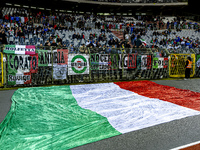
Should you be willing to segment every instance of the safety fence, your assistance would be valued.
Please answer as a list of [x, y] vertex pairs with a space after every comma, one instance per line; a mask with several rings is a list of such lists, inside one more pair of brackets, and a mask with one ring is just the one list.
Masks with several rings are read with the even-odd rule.
[[188, 55], [192, 58], [193, 65], [192, 66], [191, 77], [200, 77], [200, 72], [199, 68], [200, 64], [200, 55], [190, 54], [171, 54], [165, 49], [123, 49], [109, 48], [105, 50], [101, 49], [87, 48], [83, 51], [79, 48], [75, 48], [72, 50], [67, 48], [49, 47], [38, 47], [26, 45], [4, 45], [0, 50], [1, 51], [0, 56], [0, 86], [6, 87], [21, 86], [33, 86], [55, 84], [65, 84], [83, 82], [103, 82], [120, 81], [142, 79], [156, 79], [172, 77], [184, 77], [185, 71], [184, 73], [185, 64]]

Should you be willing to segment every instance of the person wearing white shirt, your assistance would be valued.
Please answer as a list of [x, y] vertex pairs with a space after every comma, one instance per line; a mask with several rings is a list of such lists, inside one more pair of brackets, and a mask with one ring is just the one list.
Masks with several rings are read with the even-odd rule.
[[87, 47], [90, 43], [89, 39], [86, 43], [86, 45]]
[[179, 49], [180, 47], [180, 45], [175, 45], [175, 49]]
[[172, 45], [170, 43], [167, 47], [168, 51], [170, 49], [173, 49]]

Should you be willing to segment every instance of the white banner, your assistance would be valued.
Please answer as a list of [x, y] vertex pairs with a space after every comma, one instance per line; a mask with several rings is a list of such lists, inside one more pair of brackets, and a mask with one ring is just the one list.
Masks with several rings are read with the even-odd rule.
[[142, 70], [146, 70], [147, 69], [146, 65], [147, 67], [147, 55], [142, 55], [141, 58], [141, 68]]
[[197, 68], [199, 68], [200, 66], [200, 57], [196, 63]]
[[85, 74], [89, 74], [89, 55], [85, 54], [69, 54], [68, 61], [68, 75], [76, 75]]
[[164, 64], [164, 58], [158, 58], [158, 68], [163, 68]]
[[59, 79], [62, 80], [66, 79], [67, 69], [67, 65], [54, 65], [53, 68], [53, 78], [57, 80]]

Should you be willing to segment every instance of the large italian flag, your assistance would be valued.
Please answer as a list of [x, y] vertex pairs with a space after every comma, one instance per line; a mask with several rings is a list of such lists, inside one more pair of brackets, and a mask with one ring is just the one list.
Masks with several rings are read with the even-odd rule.
[[200, 105], [199, 101], [200, 93], [175, 88], [167, 86], [159, 85], [150, 81], [137, 81], [135, 82], [121, 82], [113, 83], [93, 84], [81, 85], [63, 86], [41, 87], [18, 89], [12, 97], [12, 105], [8, 114], [4, 120], [0, 125], [0, 146], [6, 150], [21, 149], [68, 149], [107, 138], [118, 135], [164, 123], [186, 117], [200, 114]]

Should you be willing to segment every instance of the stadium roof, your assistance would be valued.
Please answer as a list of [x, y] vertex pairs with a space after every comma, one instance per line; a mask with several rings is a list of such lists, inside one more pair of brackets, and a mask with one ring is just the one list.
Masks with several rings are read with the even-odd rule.
[[191, 11], [191, 9], [188, 9], [188, 3], [186, 2], [172, 3], [117, 3], [101, 2], [85, 0], [45, 0], [41, 1], [33, 0], [25, 0], [27, 1], [21, 0], [1, 0], [0, 4], [8, 4], [8, 3], [12, 5], [16, 4], [23, 7], [24, 6], [29, 6], [27, 7], [33, 6], [37, 8], [41, 8], [49, 10], [54, 10], [52, 11], [59, 10], [57, 11], [63, 10], [63, 12], [71, 11], [74, 12], [84, 12], [105, 13], [115, 13], [113, 14], [120, 13], [131, 13], [133, 14], [146, 12], [144, 13], [148, 14], [161, 14], [165, 15], [166, 14], [173, 15], [177, 15], [180, 13], [185, 12], [185, 10], [187, 10]]

